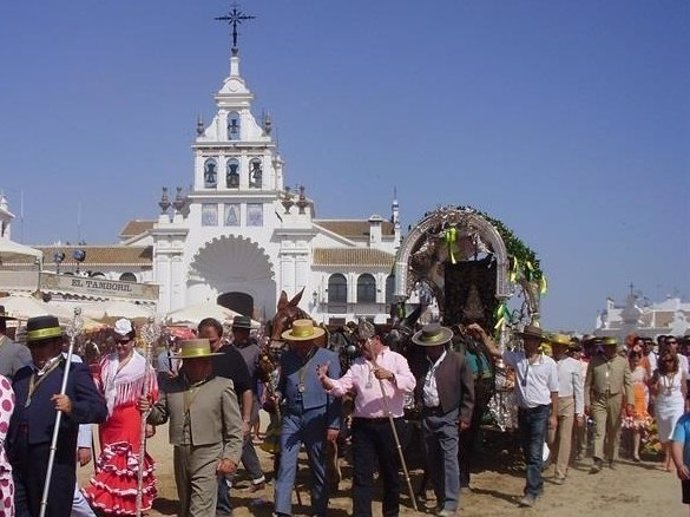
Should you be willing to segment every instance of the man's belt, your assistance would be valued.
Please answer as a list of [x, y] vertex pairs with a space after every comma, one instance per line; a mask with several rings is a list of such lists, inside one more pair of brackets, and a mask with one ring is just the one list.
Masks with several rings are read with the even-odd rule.
[[613, 393], [612, 394], [610, 389], [602, 392], [596, 391], [595, 392], [595, 396], [600, 397], [609, 397], [618, 395], [622, 392], [617, 392]]
[[431, 407], [424, 406], [422, 409], [422, 415], [425, 416], [436, 416], [443, 415], [444, 413], [442, 408], [439, 404], [439, 406]]

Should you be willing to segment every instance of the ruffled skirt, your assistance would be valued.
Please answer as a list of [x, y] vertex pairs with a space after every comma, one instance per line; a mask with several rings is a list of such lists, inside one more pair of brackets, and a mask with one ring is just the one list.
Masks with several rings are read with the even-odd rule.
[[[128, 442], [119, 442], [105, 446], [96, 464], [96, 474], [91, 480], [91, 485], [83, 490], [84, 496], [93, 507], [107, 514], [118, 515], [136, 515], [136, 503], [138, 488], [138, 482], [139, 458]], [[142, 511], [149, 511], [157, 494], [155, 485], [154, 468], [154, 462], [147, 452], [144, 457], [143, 468], [142, 501]]]

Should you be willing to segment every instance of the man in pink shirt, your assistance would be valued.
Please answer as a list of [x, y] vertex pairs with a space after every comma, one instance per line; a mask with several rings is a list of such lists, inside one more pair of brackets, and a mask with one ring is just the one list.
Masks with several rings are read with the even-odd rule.
[[322, 384], [329, 394], [339, 397], [352, 392], [355, 396], [355, 407], [353, 415], [352, 434], [354, 473], [353, 478], [353, 516], [358, 517], [372, 517], [373, 479], [375, 464], [371, 459], [377, 456], [384, 487], [383, 517], [397, 517], [399, 513], [400, 482], [398, 469], [399, 461], [389, 417], [389, 411], [399, 436], [404, 432], [403, 409], [406, 395], [412, 393], [417, 383], [411, 372], [406, 359], [383, 344], [371, 323], [362, 320], [358, 326], [357, 337], [362, 353], [343, 376], [337, 380], [326, 377], [328, 365], [320, 365], [317, 371]]

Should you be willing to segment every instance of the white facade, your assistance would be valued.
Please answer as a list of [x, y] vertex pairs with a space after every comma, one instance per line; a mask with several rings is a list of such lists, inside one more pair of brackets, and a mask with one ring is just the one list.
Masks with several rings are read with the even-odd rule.
[[655, 338], [660, 335], [690, 335], [690, 302], [685, 302], [677, 297], [669, 297], [662, 302], [649, 303], [641, 307], [637, 304], [638, 298], [632, 293], [627, 296], [625, 306], [617, 306], [611, 298], [607, 300], [606, 309], [601, 312], [596, 319], [594, 333], [600, 336], [614, 336], [622, 339], [627, 335], [633, 333], [645, 337]]
[[[163, 314], [187, 305], [210, 301], [235, 305], [238, 292], [240, 298], [251, 297], [253, 318], [269, 318], [274, 314], [281, 289], [291, 297], [304, 288], [301, 307], [319, 321], [366, 315], [382, 322], [387, 318], [386, 283], [400, 239], [398, 206], [394, 201], [392, 224], [379, 216], [353, 221], [314, 220], [315, 204], [301, 192], [286, 191], [283, 163], [271, 134], [271, 122], [267, 117], [259, 124], [250, 110], [253, 96], [239, 72], [240, 58], [234, 54], [230, 59], [230, 73], [215, 96], [217, 112], [207, 127], [199, 122], [196, 139], [192, 146], [194, 154], [193, 189], [184, 196], [178, 191], [174, 199], [161, 199], [162, 213], [151, 229], [125, 242], [132, 245], [153, 244], [153, 279], [160, 287], [159, 312]], [[328, 290], [332, 275], [343, 275], [347, 282], [346, 299]], [[355, 228], [355, 235], [346, 235], [337, 228]], [[358, 298], [357, 283], [362, 284]], [[357, 249], [370, 250], [358, 254]]]

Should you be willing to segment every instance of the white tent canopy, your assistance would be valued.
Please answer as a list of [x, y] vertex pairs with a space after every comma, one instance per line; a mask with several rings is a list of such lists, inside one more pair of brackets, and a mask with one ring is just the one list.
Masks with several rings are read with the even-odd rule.
[[43, 252], [39, 250], [13, 242], [7, 239], [0, 239], [0, 263], [5, 262], [10, 262], [18, 258], [33, 257], [40, 262], [43, 258]]
[[118, 301], [117, 300], [95, 303], [91, 303], [84, 307], [84, 316], [98, 320], [106, 318], [113, 319], [126, 318], [131, 320], [140, 319], [145, 319], [154, 316], [153, 308], [147, 306], [124, 301]]
[[[6, 297], [0, 298], [0, 305], [4, 306], [7, 315], [17, 319], [25, 321], [33, 317], [51, 315], [57, 317], [61, 325], [69, 325], [73, 319], [73, 312], [61, 306], [48, 303], [29, 295], [13, 294]], [[84, 328], [89, 329], [98, 327], [101, 325], [84, 316]]]
[[[202, 320], [209, 317], [214, 318], [223, 323], [232, 323], [233, 319], [241, 314], [222, 306], [212, 302], [206, 302], [200, 304], [192, 305], [173, 311], [167, 314], [164, 319], [168, 324], [192, 324], [197, 325]], [[260, 328], [260, 322], [251, 319], [251, 324], [253, 328]]]

